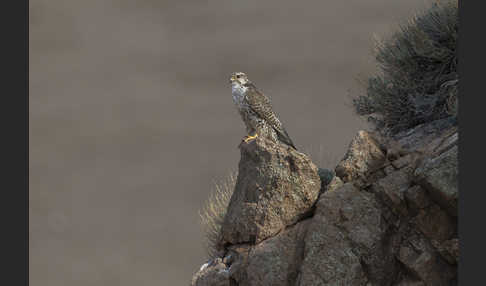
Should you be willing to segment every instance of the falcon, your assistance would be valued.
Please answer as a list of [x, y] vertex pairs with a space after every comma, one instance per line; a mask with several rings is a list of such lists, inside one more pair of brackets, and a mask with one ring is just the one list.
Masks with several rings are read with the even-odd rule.
[[230, 81], [232, 88], [232, 94], [233, 100], [246, 126], [248, 135], [241, 141], [248, 143], [259, 136], [271, 139], [275, 142], [283, 143], [297, 150], [280, 120], [273, 111], [269, 98], [259, 91], [254, 84], [250, 81], [245, 73], [239, 72], [231, 73]]

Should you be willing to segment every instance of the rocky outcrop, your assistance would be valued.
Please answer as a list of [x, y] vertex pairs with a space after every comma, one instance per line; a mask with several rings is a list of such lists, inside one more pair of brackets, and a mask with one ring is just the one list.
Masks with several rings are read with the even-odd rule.
[[318, 169], [306, 155], [291, 148], [285, 147], [263, 138], [258, 138], [248, 144], [241, 145], [241, 157], [236, 185], [222, 227], [223, 244], [258, 243], [265, 239], [273, 236], [289, 226], [309, 215], [318, 196], [321, 186], [321, 182], [318, 173]]
[[[457, 157], [458, 129], [443, 120], [417, 127], [394, 138], [382, 138], [376, 134], [360, 131], [351, 143], [346, 155], [333, 172], [316, 168], [305, 155], [260, 139], [242, 147], [238, 182], [225, 220], [221, 255], [203, 265], [193, 278], [192, 285], [457, 285], [457, 268], [459, 253], [457, 226], [458, 176]], [[319, 177], [326, 178], [322, 186]]]

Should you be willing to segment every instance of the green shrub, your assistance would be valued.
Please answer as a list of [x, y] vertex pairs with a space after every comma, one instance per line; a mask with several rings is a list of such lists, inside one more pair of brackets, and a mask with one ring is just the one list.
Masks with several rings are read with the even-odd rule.
[[457, 117], [458, 100], [457, 43], [459, 21], [458, 16], [458, 5], [455, 1], [436, 5], [412, 18], [408, 23], [404, 25], [386, 41], [376, 43], [376, 60], [380, 69], [380, 73], [368, 79], [367, 93], [352, 100], [357, 114], [367, 116], [377, 129], [389, 134], [393, 134], [410, 128], [419, 124], [451, 116]]
[[225, 179], [215, 183], [215, 189], [210, 194], [203, 208], [200, 212], [201, 223], [206, 239], [206, 251], [209, 258], [215, 258], [221, 247], [220, 245], [221, 239], [221, 226], [222, 226], [229, 202], [233, 193], [237, 178], [237, 172], [231, 172]]

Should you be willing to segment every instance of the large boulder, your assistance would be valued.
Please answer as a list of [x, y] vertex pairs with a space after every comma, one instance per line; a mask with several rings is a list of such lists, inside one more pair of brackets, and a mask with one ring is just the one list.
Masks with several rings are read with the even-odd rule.
[[240, 148], [241, 152], [237, 182], [222, 226], [223, 245], [228, 245], [244, 243], [258, 243], [265, 239], [275, 235], [284, 229], [311, 214], [313, 206], [318, 197], [321, 186], [317, 165], [313, 164], [309, 157], [291, 148], [286, 147], [264, 138], [258, 138], [247, 144], [243, 143]]
[[347, 183], [323, 194], [318, 201], [315, 214], [311, 221], [305, 240], [304, 260], [300, 272], [297, 285], [366, 285], [367, 281], [375, 285], [385, 285], [393, 276], [396, 271], [394, 262], [395, 258], [391, 250], [392, 240], [388, 239], [388, 227], [383, 218], [380, 204], [372, 193], [360, 191], [351, 183]]

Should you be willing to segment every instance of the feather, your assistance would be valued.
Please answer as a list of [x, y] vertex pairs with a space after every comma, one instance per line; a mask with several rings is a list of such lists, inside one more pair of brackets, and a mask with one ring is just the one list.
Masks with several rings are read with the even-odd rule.
[[268, 97], [265, 96], [262, 92], [258, 91], [254, 85], [250, 81], [244, 85], [247, 87], [247, 91], [245, 95], [245, 99], [248, 105], [258, 116], [264, 120], [275, 130], [280, 141], [292, 147], [297, 150], [284, 127], [274, 112], [273, 112], [271, 103]]

